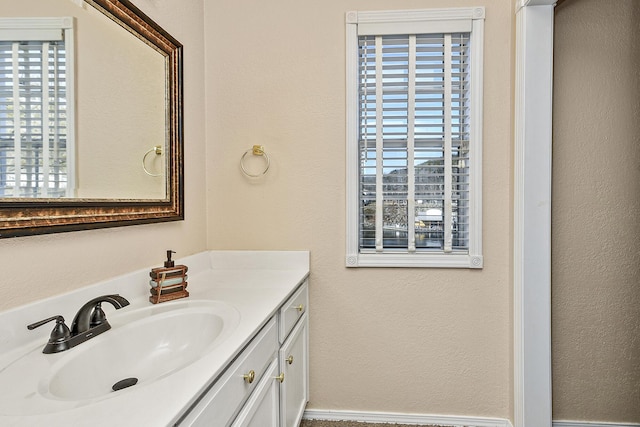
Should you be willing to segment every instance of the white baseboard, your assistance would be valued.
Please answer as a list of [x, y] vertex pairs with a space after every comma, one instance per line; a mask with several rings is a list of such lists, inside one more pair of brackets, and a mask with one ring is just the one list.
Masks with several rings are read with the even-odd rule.
[[636, 423], [620, 423], [602, 422], [580, 421], [553, 421], [553, 427], [640, 427], [640, 424]]
[[304, 413], [303, 418], [313, 420], [338, 421], [356, 421], [361, 422], [418, 425], [444, 425], [454, 427], [512, 427], [511, 422], [506, 419], [479, 417], [453, 416], [443, 415], [413, 414], [345, 411], [323, 410], [308, 409]]

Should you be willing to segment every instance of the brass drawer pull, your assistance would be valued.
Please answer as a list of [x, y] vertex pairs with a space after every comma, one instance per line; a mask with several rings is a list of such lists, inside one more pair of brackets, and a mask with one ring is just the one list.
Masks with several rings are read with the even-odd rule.
[[296, 305], [295, 309], [300, 312], [302, 312], [304, 310], [304, 306], [305, 305], [301, 304], [297, 306]]
[[254, 370], [250, 370], [248, 374], [243, 375], [244, 380], [249, 384], [250, 384], [254, 381], [255, 377], [255, 372]]
[[286, 362], [290, 365], [293, 363], [294, 359], [292, 355], [290, 355], [290, 356], [286, 358]]
[[279, 373], [281, 374], [274, 378], [276, 379], [281, 383], [283, 383], [284, 379], [284, 373]]

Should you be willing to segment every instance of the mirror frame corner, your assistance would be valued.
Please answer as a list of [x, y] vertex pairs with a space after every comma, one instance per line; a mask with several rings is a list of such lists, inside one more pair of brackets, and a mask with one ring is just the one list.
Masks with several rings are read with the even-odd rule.
[[183, 69], [182, 44], [175, 39], [128, 0], [84, 0], [89, 4], [166, 57], [167, 65], [166, 73], [168, 133], [167, 182], [167, 198], [162, 200], [92, 199], [22, 199], [14, 201], [0, 201], [0, 238], [35, 235], [153, 223], [184, 220], [184, 200], [183, 149], [184, 145], [183, 126]]

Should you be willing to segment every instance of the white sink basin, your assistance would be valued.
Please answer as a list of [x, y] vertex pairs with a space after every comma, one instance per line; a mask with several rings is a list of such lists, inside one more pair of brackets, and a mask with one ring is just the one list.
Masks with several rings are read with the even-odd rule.
[[[0, 370], [0, 413], [8, 415], [26, 413], [47, 413], [79, 406], [103, 399], [123, 394], [130, 390], [139, 388], [175, 373], [193, 363], [219, 346], [236, 328], [240, 319], [238, 311], [230, 305], [213, 301], [194, 301], [184, 300], [126, 311], [126, 308], [108, 315], [112, 329], [67, 351], [55, 354], [41, 354], [42, 345]], [[112, 386], [125, 378], [134, 385], [114, 391]]]

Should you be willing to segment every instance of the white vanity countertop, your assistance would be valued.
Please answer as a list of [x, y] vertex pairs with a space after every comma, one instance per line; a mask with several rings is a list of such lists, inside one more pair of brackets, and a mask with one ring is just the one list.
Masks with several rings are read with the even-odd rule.
[[[232, 334], [217, 348], [186, 367], [148, 384], [140, 383], [104, 397], [82, 402], [46, 400], [43, 407], [41, 396], [34, 411], [19, 410], [12, 414], [0, 404], [0, 426], [32, 426], [37, 425], [58, 426], [156, 426], [173, 425], [194, 400], [222, 371], [294, 291], [309, 276], [309, 253], [305, 251], [211, 251], [176, 260], [176, 264], [188, 265], [188, 300], [213, 300], [225, 302], [236, 308], [240, 315], [239, 324]], [[27, 331], [26, 324], [61, 313], [69, 324], [78, 308], [85, 302], [100, 295], [119, 293], [130, 301], [130, 306], [117, 311], [105, 303], [103, 307], [115, 330], [119, 313], [131, 309], [149, 306], [148, 268], [94, 285], [72, 293], [51, 298], [11, 310], [0, 314], [0, 381], [2, 381], [2, 370], [26, 348], [42, 348], [54, 324], [46, 325], [33, 331]], [[0, 392], [0, 403], [10, 398]], [[24, 396], [23, 402], [25, 406], [33, 396]], [[161, 303], [165, 306], [185, 299]], [[108, 333], [93, 339], [107, 338]]]

